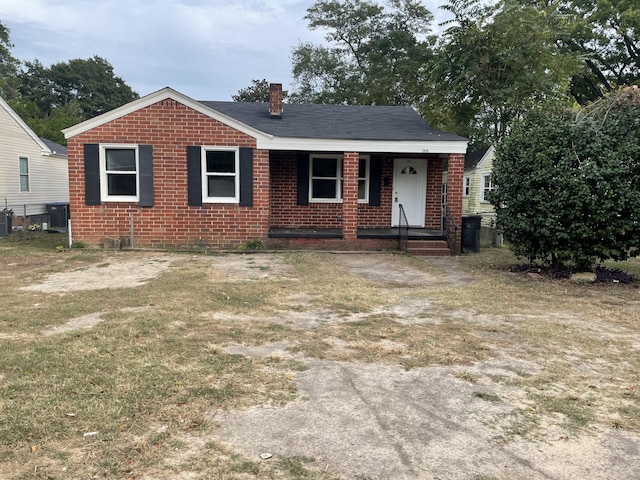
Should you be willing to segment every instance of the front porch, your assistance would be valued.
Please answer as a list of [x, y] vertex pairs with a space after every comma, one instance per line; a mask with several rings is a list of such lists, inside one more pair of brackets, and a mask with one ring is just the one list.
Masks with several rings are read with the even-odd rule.
[[358, 152], [328, 153], [317, 154], [306, 152], [280, 151], [269, 153], [270, 201], [269, 222], [266, 239], [272, 248], [306, 248], [340, 250], [381, 250], [400, 251], [426, 255], [450, 255], [459, 250], [459, 231], [452, 231], [444, 221], [445, 204], [452, 207], [446, 211], [453, 223], [459, 225], [461, 212], [461, 188], [452, 188], [449, 200], [443, 196], [443, 169], [448, 166], [448, 182], [461, 184], [463, 155], [432, 153], [419, 154]]
[[[376, 250], [399, 251], [426, 256], [447, 256], [453, 254], [447, 243], [445, 231], [439, 229], [417, 228], [402, 229], [398, 227], [392, 228], [357, 228], [357, 241], [350, 245], [350, 249], [354, 249], [370, 251]], [[345, 249], [343, 229], [339, 228], [280, 228], [272, 227], [268, 233], [269, 243], [273, 248], [282, 248], [299, 249], [306, 248], [329, 249]]]

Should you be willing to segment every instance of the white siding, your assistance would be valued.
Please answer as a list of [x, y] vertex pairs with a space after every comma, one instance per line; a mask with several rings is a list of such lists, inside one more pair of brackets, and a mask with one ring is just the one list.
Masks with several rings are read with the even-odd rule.
[[495, 211], [492, 204], [487, 201], [482, 201], [482, 184], [484, 175], [490, 175], [492, 170], [494, 151], [492, 147], [474, 169], [465, 170], [464, 176], [470, 176], [470, 195], [467, 197], [463, 197], [463, 215], [482, 215], [482, 225], [487, 227], [492, 226], [492, 223], [495, 219]]
[[[0, 209], [4, 208], [6, 203], [18, 215], [23, 215], [24, 211], [23, 205], [27, 205], [27, 215], [46, 213], [44, 205], [48, 203], [69, 201], [68, 170], [66, 157], [50, 156], [47, 150], [43, 151], [42, 146], [31, 130], [25, 130], [25, 125], [13, 117], [15, 113], [8, 111], [8, 106], [1, 100], [0, 105]], [[20, 174], [19, 161], [20, 157], [28, 158], [29, 166], [29, 192], [20, 192]]]

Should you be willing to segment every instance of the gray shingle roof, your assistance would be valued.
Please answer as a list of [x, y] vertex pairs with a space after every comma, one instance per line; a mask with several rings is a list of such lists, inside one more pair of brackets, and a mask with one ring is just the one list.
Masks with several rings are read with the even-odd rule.
[[247, 125], [265, 133], [280, 137], [330, 139], [367, 140], [428, 141], [466, 141], [462, 137], [444, 132], [431, 127], [410, 107], [386, 106], [358, 106], [307, 104], [284, 104], [282, 118], [278, 119], [269, 117], [269, 105], [264, 103], [207, 101], [201, 101], [202, 104]]
[[40, 138], [50, 150], [54, 153], [61, 155], [67, 155], [67, 148], [55, 142], [49, 140], [43, 137], [40, 137]]
[[471, 152], [466, 154], [465, 158], [464, 167], [465, 170], [475, 168], [479, 162], [484, 156], [490, 147], [485, 147], [485, 148]]

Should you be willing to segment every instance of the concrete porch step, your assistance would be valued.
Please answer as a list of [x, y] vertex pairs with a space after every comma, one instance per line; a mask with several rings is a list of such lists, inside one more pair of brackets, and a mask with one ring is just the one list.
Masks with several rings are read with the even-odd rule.
[[451, 251], [448, 246], [446, 240], [437, 240], [409, 240], [407, 244], [407, 252], [413, 255], [420, 256], [451, 256]]

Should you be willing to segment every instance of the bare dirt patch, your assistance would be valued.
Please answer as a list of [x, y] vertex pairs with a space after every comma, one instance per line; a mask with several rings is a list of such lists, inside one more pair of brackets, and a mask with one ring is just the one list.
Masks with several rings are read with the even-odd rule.
[[[517, 276], [487, 271], [488, 280], [456, 258], [424, 259], [382, 254], [291, 254], [199, 255], [130, 252], [101, 255], [94, 264], [42, 277], [19, 291], [23, 304], [43, 300], [42, 292], [76, 292], [57, 301], [96, 302], [95, 311], [66, 320], [55, 326], [33, 329], [52, 350], [50, 370], [41, 376], [40, 351], [25, 359], [25, 366], [8, 368], [0, 383], [24, 382], [48, 393], [47, 409], [60, 389], [98, 401], [85, 415], [108, 409], [114, 418], [91, 417], [108, 434], [90, 445], [108, 467], [70, 473], [67, 478], [249, 478], [462, 479], [469, 480], [634, 478], [631, 472], [640, 471], [637, 356], [640, 343], [636, 320], [640, 298], [635, 290], [606, 292], [558, 283], [527, 283]], [[142, 302], [113, 305], [114, 299], [156, 278]], [[46, 428], [41, 419], [21, 428], [47, 445]], [[59, 338], [74, 346], [75, 362], [70, 362], [56, 349]], [[38, 342], [38, 336], [0, 335], [1, 343]], [[65, 445], [62, 439], [48, 463], [57, 466]], [[136, 443], [126, 443], [126, 429], [138, 427]], [[60, 366], [81, 372], [65, 382]], [[67, 399], [50, 408], [64, 417]], [[31, 469], [44, 463], [35, 455], [27, 458]], [[120, 292], [86, 292], [105, 288], [124, 289]], [[108, 314], [117, 314], [118, 322], [104, 322]], [[297, 469], [293, 459], [304, 458], [304, 468]], [[94, 328], [98, 333], [84, 337], [81, 330]], [[168, 427], [158, 432], [159, 414]], [[131, 403], [122, 404], [122, 395], [132, 395]], [[258, 455], [267, 452], [274, 456], [262, 461]], [[90, 378], [84, 389], [75, 386]], [[152, 307], [123, 307], [132, 304]]]
[[108, 288], [130, 288], [142, 285], [151, 279], [155, 278], [168, 269], [175, 260], [176, 256], [158, 254], [132, 255], [125, 254], [106, 257], [104, 262], [66, 272], [56, 273], [48, 276], [40, 283], [20, 288], [26, 291], [55, 292], [94, 290]]
[[516, 407], [495, 397], [492, 390], [457, 379], [446, 367], [406, 371], [398, 367], [319, 361], [308, 361], [309, 370], [295, 374], [295, 380], [300, 392], [300, 399], [283, 407], [255, 407], [243, 412], [219, 412], [216, 419], [222, 426], [216, 436], [222, 441], [250, 458], [258, 458], [262, 452], [271, 452], [275, 458], [291, 455], [312, 456], [318, 468], [348, 478], [359, 476], [384, 479], [436, 478], [449, 479], [490, 478], [500, 479], [529, 478], [536, 479], [623, 478], [640, 468], [637, 438], [621, 432], [600, 431], [589, 437], [571, 438], [564, 431], [544, 445], [528, 442], [505, 443], [494, 426], [503, 424]]

